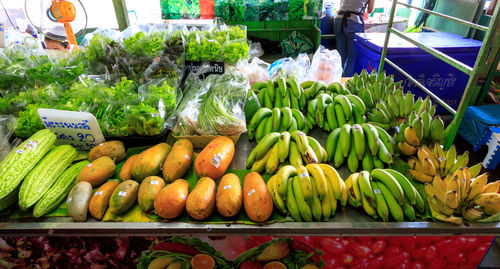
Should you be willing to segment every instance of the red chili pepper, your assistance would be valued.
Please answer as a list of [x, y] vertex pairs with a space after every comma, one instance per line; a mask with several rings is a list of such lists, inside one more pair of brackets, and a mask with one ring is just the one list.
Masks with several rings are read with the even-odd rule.
[[152, 247], [152, 250], [155, 251], [160, 250], [173, 252], [178, 253], [182, 253], [193, 256], [197, 254], [200, 254], [201, 252], [194, 248], [188, 245], [182, 243], [170, 242], [165, 242], [156, 245]]
[[319, 256], [316, 251], [316, 249], [302, 241], [297, 239], [293, 239], [295, 240], [292, 240], [292, 249], [296, 249], [297, 250], [302, 251], [308, 254], [310, 253], [314, 253], [314, 254], [311, 258], [311, 259], [314, 263], [319, 264], [321, 263], [321, 260]]

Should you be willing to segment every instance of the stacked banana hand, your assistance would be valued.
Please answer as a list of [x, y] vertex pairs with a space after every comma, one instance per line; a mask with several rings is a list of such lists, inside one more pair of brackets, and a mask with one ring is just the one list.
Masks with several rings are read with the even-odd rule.
[[275, 107], [278, 108], [287, 107], [300, 110], [304, 109], [306, 102], [305, 90], [292, 78], [286, 79], [281, 77], [274, 80], [255, 82], [251, 88], [256, 93], [259, 100], [262, 105], [270, 109]]
[[398, 144], [398, 148], [401, 153], [409, 156], [414, 155], [419, 145], [435, 142], [443, 142], [445, 135], [444, 124], [440, 117], [433, 118], [435, 106], [431, 106], [431, 103], [428, 97], [419, 103], [420, 97], [415, 105], [415, 110], [409, 115], [408, 120], [399, 125], [400, 132], [395, 137]]
[[336, 129], [327, 137], [326, 148], [328, 161], [334, 161], [335, 167], [339, 167], [346, 161], [351, 172], [358, 171], [359, 166], [360, 161], [362, 169], [370, 172], [375, 168], [384, 168], [384, 164], [390, 164], [394, 161], [392, 157], [394, 153], [395, 145], [393, 138], [381, 127], [372, 125], [367, 123], [350, 125], [345, 123], [341, 128]]
[[286, 165], [280, 168], [277, 173], [268, 180], [267, 185], [269, 191], [273, 199], [274, 204], [278, 210], [284, 214], [289, 213], [292, 218], [297, 222], [304, 221], [310, 222], [315, 221], [328, 221], [335, 213], [339, 201], [341, 206], [346, 206], [348, 193], [343, 180], [334, 168], [326, 164], [309, 164], [304, 167], [302, 165], [295, 167], [291, 165]]
[[364, 114], [366, 113], [366, 108], [362, 100], [357, 96], [349, 94], [346, 95], [334, 93], [320, 93], [314, 99], [309, 101], [307, 107], [307, 120], [310, 128], [311, 126], [316, 125], [326, 131], [330, 131], [341, 127], [345, 124], [360, 124], [366, 121]]
[[488, 178], [487, 172], [476, 177], [475, 171], [466, 167], [457, 170], [452, 174], [448, 174], [443, 180], [439, 175], [434, 176], [431, 182], [425, 185], [425, 189], [432, 216], [436, 219], [442, 221], [459, 224], [463, 222], [462, 216], [466, 221], [479, 222], [487, 222], [500, 221], [500, 194], [498, 193], [500, 186], [500, 180], [487, 184]]
[[383, 221], [389, 221], [389, 214], [396, 221], [400, 222], [404, 220], [404, 215], [413, 222], [416, 218], [416, 210], [420, 212], [425, 212], [425, 204], [423, 199], [416, 189], [404, 175], [392, 169], [374, 169], [371, 173], [367, 171], [363, 171], [359, 173], [353, 173], [345, 182], [348, 195], [348, 203], [354, 207], [362, 207], [366, 213], [375, 219], [379, 217]]
[[251, 170], [260, 173], [265, 170], [269, 174], [274, 174], [280, 164], [287, 162], [293, 166], [298, 167], [304, 164], [315, 164], [325, 162], [328, 160], [328, 155], [325, 149], [317, 140], [312, 137], [308, 136], [302, 131], [294, 131], [290, 133], [286, 132], [281, 133], [277, 132], [273, 132], [265, 135], [262, 139], [252, 151], [248, 157], [246, 163], [247, 168], [251, 168]]
[[[469, 155], [468, 150], [461, 155], [457, 156], [456, 149], [453, 144], [448, 151], [444, 151], [439, 143], [435, 143], [432, 151], [426, 146], [419, 147], [417, 153], [417, 157], [409, 157], [408, 162], [410, 169], [408, 172], [413, 178], [422, 183], [431, 183], [435, 175], [443, 177], [453, 173], [459, 169], [467, 167], [469, 160]], [[471, 174], [476, 175], [480, 172], [483, 164], [479, 163], [470, 168]]]
[[280, 132], [287, 131], [292, 132], [296, 130], [300, 130], [307, 133], [309, 129], [305, 118], [301, 111], [294, 108], [284, 107], [280, 108], [276, 107], [271, 109], [264, 107], [256, 111], [248, 125], [248, 136], [250, 140], [254, 139], [258, 142], [267, 134], [274, 132]]
[[363, 101], [368, 109], [374, 108], [376, 104], [379, 100], [383, 100], [387, 103], [390, 96], [395, 94], [398, 91], [402, 92], [402, 86], [401, 88], [402, 81], [395, 83], [393, 76], [386, 76], [385, 72], [378, 75], [374, 69], [370, 74], [364, 69], [359, 75], [355, 74], [346, 84], [346, 89], [351, 93], [360, 97]]

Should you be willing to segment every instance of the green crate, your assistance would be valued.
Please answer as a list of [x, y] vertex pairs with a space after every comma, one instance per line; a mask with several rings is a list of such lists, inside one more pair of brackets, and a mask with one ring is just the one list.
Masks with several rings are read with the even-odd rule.
[[271, 41], [280, 42], [290, 35], [293, 31], [297, 31], [310, 39], [313, 43], [316, 50], [319, 46], [321, 41], [321, 32], [319, 26], [321, 20], [313, 20], [291, 21], [254, 21], [232, 22], [227, 22], [236, 25], [245, 25], [247, 28], [247, 34], [250, 38], [253, 37], [262, 39], [266, 39]]

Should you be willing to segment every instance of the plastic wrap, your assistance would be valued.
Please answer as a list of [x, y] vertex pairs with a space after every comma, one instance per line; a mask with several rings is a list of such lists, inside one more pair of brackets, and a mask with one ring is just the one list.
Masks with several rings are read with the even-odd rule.
[[308, 73], [310, 69], [311, 64], [309, 58], [306, 54], [300, 54], [296, 59], [290, 58], [284, 58], [277, 60], [271, 64], [269, 69], [269, 73], [273, 79], [279, 76], [285, 75], [289, 77], [293, 77], [300, 83], [304, 82], [304, 81], [308, 80]]
[[[230, 70], [222, 75], [209, 75], [203, 82], [199, 81], [198, 73], [191, 73], [187, 80], [185, 96], [178, 108], [176, 118], [176, 123], [174, 129], [174, 134], [179, 136], [200, 135], [222, 135], [229, 136], [238, 135], [246, 131], [245, 117], [244, 112], [244, 106], [249, 85], [245, 76], [241, 73], [235, 70]], [[205, 72], [201, 68], [198, 72]]]
[[0, 115], [0, 163], [16, 145], [9, 142], [14, 130], [16, 127], [16, 121], [14, 116], [10, 115]]
[[261, 81], [266, 81], [272, 78], [269, 74], [268, 70], [270, 65], [267, 63], [263, 61], [258, 58], [254, 58], [250, 63], [246, 61], [240, 61], [237, 66], [237, 69], [246, 76], [248, 81], [249, 81], [250, 85], [252, 85], [256, 82]]
[[342, 76], [343, 68], [342, 70], [341, 58], [339, 54], [336, 50], [330, 50], [326, 49], [322, 46], [320, 46], [314, 55], [309, 72], [308, 80], [312, 80], [316, 81], [319, 80], [323, 81], [327, 84], [334, 82], [339, 82]]

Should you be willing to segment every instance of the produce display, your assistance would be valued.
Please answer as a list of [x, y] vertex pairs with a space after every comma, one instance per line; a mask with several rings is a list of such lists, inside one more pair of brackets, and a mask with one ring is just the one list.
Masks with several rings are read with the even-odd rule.
[[232, 65], [236, 64], [239, 60], [248, 58], [249, 47], [247, 42], [246, 29], [242, 26], [227, 26], [223, 24], [211, 25], [209, 28], [200, 30], [193, 27], [185, 37], [186, 41], [185, 50], [185, 57], [187, 61], [193, 61], [197, 62], [201, 61], [208, 62], [224, 62]]
[[238, 256], [233, 262], [233, 268], [248, 269], [254, 268], [271, 269], [298, 268], [312, 269], [325, 267], [324, 261], [319, 257], [323, 254], [321, 251], [305, 243], [299, 239], [283, 238], [277, 238], [246, 251]]
[[396, 221], [400, 222], [403, 221], [405, 216], [411, 221], [415, 220], [417, 211], [421, 213], [425, 212], [425, 204], [424, 200], [417, 190], [405, 176], [399, 172], [392, 169], [375, 169], [370, 172], [366, 171], [352, 174], [345, 182], [347, 190], [349, 204], [355, 207], [362, 207], [366, 213], [375, 219], [379, 218], [383, 221], [389, 221], [389, 215]]
[[251, 152], [248, 157], [246, 163], [246, 168], [252, 168], [252, 171], [261, 172], [265, 169], [268, 174], [273, 174], [281, 163], [288, 161], [292, 166], [297, 167], [307, 164], [326, 162], [327, 160], [327, 153], [324, 147], [315, 139], [307, 135], [301, 131], [293, 131], [292, 133], [286, 132], [281, 133], [277, 132], [273, 132], [266, 135], [263, 138]]
[[190, 238], [174, 237], [157, 243], [153, 243], [149, 249], [142, 252], [142, 257], [137, 259], [138, 263], [137, 268], [141, 269], [154, 268], [191, 268], [195, 269], [218, 268], [231, 268], [231, 262], [226, 259], [218, 252], [213, 249], [210, 245], [195, 238]]
[[[374, 126], [368, 123], [364, 123], [360, 125], [356, 124], [352, 125], [346, 124], [330, 133], [327, 139], [326, 146], [326, 151], [328, 155], [328, 160], [333, 161], [336, 167], [339, 167], [346, 161], [351, 172], [355, 172], [361, 167], [363, 170], [370, 171], [376, 168], [384, 168], [385, 164], [392, 164], [395, 151], [394, 140], [385, 130], [378, 126]], [[361, 161], [361, 166], [359, 164]]]
[[279, 171], [268, 180], [267, 187], [273, 198], [273, 201], [278, 210], [284, 214], [289, 213], [295, 221], [305, 221], [309, 222], [316, 221], [329, 221], [330, 217], [334, 215], [339, 201], [341, 206], [345, 206], [348, 197], [346, 185], [336, 170], [330, 166], [325, 164], [307, 164], [309, 165], [295, 167], [288, 165], [283, 166]]

